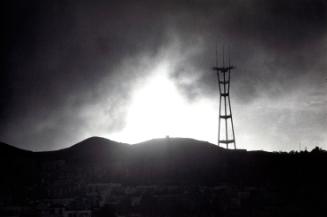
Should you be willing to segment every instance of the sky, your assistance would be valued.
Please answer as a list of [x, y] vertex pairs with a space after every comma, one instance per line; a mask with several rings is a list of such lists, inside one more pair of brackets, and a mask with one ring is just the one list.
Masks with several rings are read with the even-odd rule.
[[327, 0], [227, 0], [150, 1], [70, 0], [48, 1], [34, 0], [28, 1], [14, 0], [3, 7], [4, 19], [2, 49], [2, 68], [0, 76], [0, 141], [22, 148], [35, 151], [54, 150], [70, 146], [90, 136], [102, 136], [106, 138], [132, 144], [157, 137], [187, 137], [217, 143], [218, 87], [216, 76], [212, 69], [215, 63], [216, 46], [220, 58], [223, 45], [236, 68], [231, 74], [231, 100], [237, 146], [250, 150], [284, 151], [310, 149], [317, 146], [327, 149]]

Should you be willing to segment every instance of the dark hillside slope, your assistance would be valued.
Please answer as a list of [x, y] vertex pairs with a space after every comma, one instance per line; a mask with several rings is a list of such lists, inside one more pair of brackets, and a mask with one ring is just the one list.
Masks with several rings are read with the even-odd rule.
[[128, 183], [150, 183], [213, 184], [225, 182], [248, 185], [275, 185], [284, 186], [311, 183], [319, 184], [326, 181], [323, 175], [327, 161], [327, 152], [317, 149], [312, 152], [290, 153], [274, 153], [261, 151], [227, 150], [206, 142], [183, 138], [175, 138], [155, 139], [133, 145], [124, 144], [98, 137], [91, 137], [65, 149], [47, 152], [31, 152], [18, 149], [5, 144], [1, 144], [0, 151], [1, 166], [8, 181], [17, 178], [19, 174], [27, 182], [43, 175], [42, 173], [50, 171], [60, 177], [60, 174], [69, 172], [78, 176], [89, 175], [87, 177], [98, 176], [97, 171], [105, 181], [117, 180]]
[[62, 149], [57, 151], [41, 152], [34, 153], [37, 158], [42, 161], [64, 160], [71, 163], [86, 164], [104, 164], [113, 161], [120, 161], [125, 155], [130, 145], [124, 143], [120, 143], [110, 140], [99, 137], [91, 137], [84, 140], [68, 148]]
[[[237, 210], [235, 216], [327, 216], [327, 211], [325, 207], [327, 200], [327, 178], [326, 174], [327, 152], [317, 148], [310, 152], [273, 153], [261, 151], [227, 150], [206, 142], [183, 138], [177, 138], [155, 139], [133, 145], [124, 144], [98, 137], [92, 137], [65, 149], [48, 152], [33, 152], [21, 150], [2, 143], [0, 145], [0, 167], [2, 174], [0, 182], [0, 201], [6, 201], [10, 204], [25, 205], [32, 201], [46, 201], [59, 198], [75, 198], [80, 199], [91, 197], [87, 189], [94, 185], [106, 186], [111, 183], [121, 184], [122, 188], [114, 194], [110, 194], [115, 202], [115, 195], [127, 199], [124, 203], [132, 198], [125, 192], [133, 185], [136, 195], [144, 197], [139, 212], [145, 215], [150, 210], [159, 215], [168, 210], [172, 211], [168, 216], [181, 216], [181, 213], [188, 213], [192, 216], [233, 216], [229, 214]], [[128, 209], [117, 205], [116, 208], [122, 213], [134, 213], [133, 208]], [[203, 215], [198, 215], [192, 211], [193, 206]], [[179, 214], [174, 211], [176, 207], [182, 210]], [[169, 193], [172, 185], [175, 193]], [[162, 201], [166, 201], [167, 207], [163, 206]], [[173, 196], [177, 191], [179, 196]], [[179, 206], [171, 204], [185, 204]], [[259, 215], [264, 212], [268, 215]]]

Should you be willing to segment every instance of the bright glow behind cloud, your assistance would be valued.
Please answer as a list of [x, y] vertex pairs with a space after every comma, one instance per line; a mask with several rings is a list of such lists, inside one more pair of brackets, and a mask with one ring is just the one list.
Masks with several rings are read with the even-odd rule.
[[116, 140], [131, 143], [135, 143], [154, 138], [158, 138], [167, 136], [176, 137], [187, 137], [214, 142], [216, 141], [216, 128], [217, 123], [216, 118], [215, 105], [208, 99], [203, 99], [193, 103], [188, 101], [181, 95], [176, 87], [169, 77], [169, 73], [173, 66], [167, 61], [161, 61], [153, 71], [153, 75], [142, 81], [140, 88], [135, 91], [132, 97], [131, 103], [128, 109], [126, 121], [126, 126], [123, 130], [112, 135], [112, 138]]

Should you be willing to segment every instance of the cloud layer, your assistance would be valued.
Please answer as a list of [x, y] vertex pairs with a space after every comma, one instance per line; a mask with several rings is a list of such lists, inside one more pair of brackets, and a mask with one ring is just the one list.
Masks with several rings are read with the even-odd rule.
[[5, 31], [3, 73], [1, 73], [1, 81], [0, 140], [28, 149], [44, 150], [61, 148], [103, 130], [114, 132], [121, 130], [126, 125], [125, 118], [131, 95], [139, 81], [149, 76], [158, 59], [169, 52], [177, 65], [169, 75], [189, 102], [195, 102], [204, 97], [216, 99], [217, 85], [210, 68], [215, 63], [215, 47], [229, 46], [232, 61], [237, 67], [232, 78], [232, 103], [238, 136], [245, 143], [244, 148], [263, 148], [271, 150], [287, 150], [297, 148], [299, 143], [310, 146], [319, 145], [327, 148], [327, 140], [324, 131], [327, 127], [327, 61], [326, 48], [327, 1], [319, 0], [296, 0], [277, 1], [273, 0], [261, 1], [257, 0], [215, 1], [131, 1], [122, 3], [121, 1], [21, 1], [15, 0], [7, 6]]

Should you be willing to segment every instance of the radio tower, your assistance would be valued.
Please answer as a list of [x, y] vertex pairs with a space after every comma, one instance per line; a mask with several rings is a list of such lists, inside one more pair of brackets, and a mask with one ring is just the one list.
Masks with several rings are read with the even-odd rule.
[[216, 51], [216, 66], [212, 68], [217, 74], [219, 90], [220, 95], [219, 100], [219, 107], [218, 130], [218, 146], [221, 146], [221, 144], [224, 144], [228, 150], [230, 143], [236, 150], [236, 144], [234, 128], [232, 114], [230, 99], [230, 86], [231, 70], [235, 68], [230, 64], [230, 56], [228, 56], [228, 64], [229, 65], [225, 66], [225, 59], [224, 46], [223, 49], [223, 55], [222, 66], [218, 66], [217, 53], [217, 48]]

